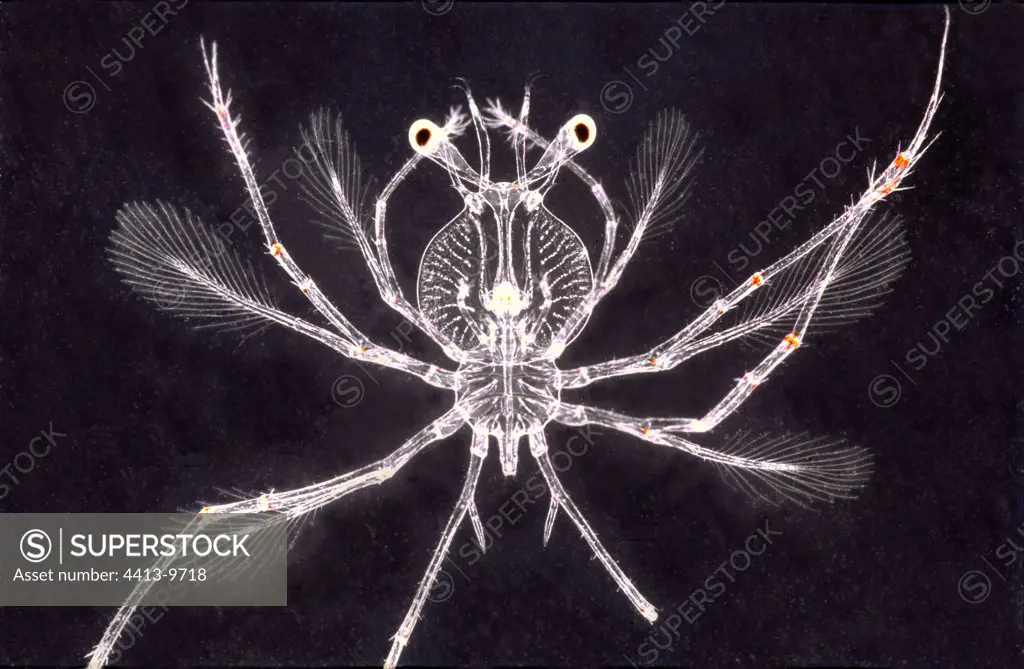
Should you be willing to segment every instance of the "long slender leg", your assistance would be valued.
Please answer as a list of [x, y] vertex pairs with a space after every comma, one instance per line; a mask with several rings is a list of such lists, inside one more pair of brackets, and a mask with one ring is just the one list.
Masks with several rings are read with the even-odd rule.
[[209, 81], [209, 90], [212, 100], [207, 106], [215, 113], [224, 136], [236, 160], [270, 253], [277, 262], [312, 304], [341, 334], [354, 350], [370, 349], [371, 345], [367, 338], [331, 303], [313, 281], [299, 267], [280, 241], [272, 223], [244, 145], [237, 132], [238, 120], [233, 118], [230, 111], [230, 96], [224, 97], [217, 68], [216, 44], [208, 58], [203, 44], [203, 55]]
[[114, 268], [123, 275], [124, 281], [143, 297], [155, 302], [162, 309], [197, 321], [203, 326], [234, 330], [247, 328], [259, 321], [271, 321], [313, 338], [349, 358], [373, 363], [410, 373], [435, 386], [450, 389], [454, 388], [454, 373], [385, 348], [354, 344], [348, 338], [275, 309], [265, 284], [251, 266], [244, 266], [233, 251], [218, 247], [216, 235], [187, 212], [183, 216], [170, 206], [161, 202], [155, 207], [147, 204], [131, 203], [117, 213], [118, 226], [112, 234], [109, 252]]
[[[882, 225], [858, 245], [866, 252], [853, 255], [828, 287], [831, 292], [828, 300], [822, 303], [819, 293], [822, 267], [827, 267], [832, 249], [828, 249], [823, 262], [815, 256], [807, 256], [800, 266], [777, 280], [780, 289], [770, 288], [765, 294], [769, 301], [735, 325], [695, 339], [687, 332], [704, 327], [707, 313], [669, 340], [642, 354], [567, 370], [560, 375], [560, 385], [564, 388], [582, 387], [597, 381], [617, 376], [665, 371], [674, 368], [695, 355], [737, 339], [756, 335], [769, 339], [774, 334], [783, 353], [788, 353], [803, 342], [797, 332], [805, 332], [807, 324], [800, 331], [792, 328], [792, 321], [808, 302], [816, 299], [826, 306], [824, 319], [833, 326], [856, 320], [870, 312], [886, 289], [899, 275], [906, 260], [907, 249], [899, 226]], [[720, 305], [714, 308], [720, 316], [733, 308]], [[763, 382], [765, 370], [758, 370], [757, 378]], [[777, 332], [785, 325], [784, 332]]]
[[[552, 497], [552, 508], [556, 504], [564, 510], [577, 527], [595, 555], [642, 616], [650, 622], [657, 620], [658, 615], [656, 609], [636, 588], [601, 543], [597, 536], [568, 494], [558, 478], [548, 453], [548, 446], [543, 433], [530, 434], [530, 444], [531, 452], [537, 461]], [[545, 535], [550, 536], [550, 526], [554, 519], [554, 512], [550, 510], [545, 526]]]
[[409, 159], [393, 177], [377, 199], [374, 216], [374, 242], [379, 260], [379, 269], [374, 278], [379, 275], [378, 286], [381, 290], [382, 298], [426, 332], [441, 346], [449, 358], [460, 361], [464, 358], [463, 352], [447, 337], [427, 319], [408, 301], [398, 283], [387, 247], [386, 226], [386, 213], [388, 201], [397, 188], [412, 171], [423, 157], [418, 154]]
[[[419, 432], [388, 456], [374, 463], [320, 483], [290, 491], [268, 493], [257, 497], [227, 504], [204, 507], [192, 522], [182, 532], [188, 534], [219, 514], [266, 512], [282, 520], [275, 522], [290, 522], [353, 492], [386, 481], [411, 459], [433, 443], [454, 433], [464, 422], [457, 407], [450, 410]], [[88, 655], [90, 669], [97, 669], [104, 666], [139, 603], [153, 586], [153, 582], [142, 582], [134, 589], [108, 625], [101, 640]], [[159, 559], [154, 567], [165, 567], [176, 558], [172, 556]]]
[[[688, 176], [699, 157], [688, 122], [682, 114], [675, 109], [660, 113], [651, 125], [638, 149], [628, 187], [633, 205], [637, 213], [635, 225], [626, 246], [604, 273], [599, 272], [589, 293], [566, 320], [558, 334], [553, 339], [547, 354], [551, 358], [557, 358], [576, 335], [590, 314], [604, 296], [615, 287], [628, 263], [639, 247], [649, 226], [656, 222], [669, 220], [678, 213], [688, 193]], [[602, 256], [602, 267], [611, 256], [611, 248]]]
[[[372, 243], [366, 232], [363, 208], [369, 190], [362, 186], [361, 164], [353, 146], [339, 119], [332, 121], [326, 113], [318, 113], [313, 116], [309, 131], [303, 130], [304, 140], [313, 151], [315, 171], [307, 172], [304, 187], [308, 200], [322, 214], [336, 221], [344, 238], [354, 243], [359, 249], [371, 273], [383, 301], [430, 337], [456, 360], [459, 356], [457, 350], [448, 339], [407, 300], [396, 279], [386, 248], [383, 221], [383, 211], [374, 232]], [[414, 168], [422, 156], [417, 154], [403, 165], [385, 188], [383, 198], [384, 203], [398, 185]]]
[[[699, 418], [681, 418], [665, 419], [668, 423], [658, 423], [658, 419], [654, 420], [658, 427], [671, 427], [673, 432], [682, 432], [697, 433], [710, 431], [732, 413], [737, 410], [744, 400], [750, 396], [757, 387], [766, 381], [771, 372], [783, 362], [797, 347], [789, 341], [783, 340], [752, 370], [744, 374], [719, 402], [703, 416]], [[568, 405], [562, 405], [560, 412], [569, 411]]]
[[579, 405], [562, 405], [553, 418], [566, 425], [596, 425], [610, 428], [664, 446], [676, 449], [721, 466], [750, 493], [763, 498], [778, 501], [765, 495], [760, 488], [802, 504], [814, 499], [853, 498], [857, 489], [865, 484], [870, 475], [872, 466], [870, 453], [864, 449], [846, 445], [840, 440], [808, 438], [803, 435], [789, 435], [773, 439], [758, 438], [741, 442], [723, 451], [703, 447], [672, 433], [704, 431], [693, 427], [697, 420], [681, 418], [636, 418], [612, 411]]
[[316, 285], [302, 271], [280, 243], [267, 209], [243, 142], [237, 132], [238, 120], [233, 119], [230, 110], [230, 96], [224, 97], [217, 68], [217, 55], [216, 44], [212, 44], [212, 53], [207, 57], [204, 43], [202, 49], [209, 82], [209, 90], [212, 101], [206, 104], [217, 116], [221, 130], [237, 162], [270, 253], [293, 281], [307, 297], [316, 309], [330, 321], [353, 345], [361, 343], [362, 337], [351, 324], [326, 298]]
[[292, 517], [300, 516], [322, 507], [352, 492], [387, 481], [413, 458], [435, 442], [453, 434], [464, 422], [460, 408], [456, 407], [434, 421], [411, 438], [398, 449], [381, 460], [326, 481], [290, 491], [274, 492], [255, 498], [225, 504], [206, 507], [203, 513], [252, 513], [269, 508]]
[[408, 160], [387, 185], [377, 200], [375, 207], [374, 243], [379, 261], [374, 276], [383, 300], [425, 332], [441, 347], [450, 359], [460, 361], [464, 358], [464, 353], [416, 308], [411, 303], [405, 296], [397, 280], [387, 247], [386, 229], [385, 225], [387, 202], [400, 183], [406, 178], [422, 157], [418, 154]]
[[681, 361], [680, 355], [694, 338], [717, 322], [723, 315], [760, 289], [781, 272], [796, 265], [828, 242], [827, 252], [818, 275], [796, 316], [792, 332], [793, 338], [798, 342], [802, 339], [824, 293], [828, 290], [846, 250], [876, 204], [898, 190], [901, 183], [911, 172], [930, 144], [926, 144], [929, 129], [941, 99], [941, 86], [949, 24], [948, 11], [934, 86], [922, 120], [907, 149], [900, 151], [882, 173], [871, 178], [867, 189], [840, 216], [791, 253], [764, 269], [755, 273], [727, 295], [710, 306], [694, 321], [671, 338], [647, 352], [607, 363], [583, 367], [565, 374], [565, 387], [579, 387], [610, 376], [671, 369]]
[[[562, 388], [578, 388], [600, 380], [623, 375], [659, 372], [674, 368], [693, 356], [736, 339], [752, 337], [788, 352], [802, 344], [811, 323], [810, 314], [815, 314], [814, 326], [823, 329], [833, 329], [867, 316], [877, 307], [909, 261], [909, 250], [901, 223], [884, 219], [876, 225], [863, 229], [847, 247], [841, 265], [831, 266], [830, 261], [838, 251], [834, 246], [823, 246], [784, 271], [773, 273], [775, 282], [755, 295], [747, 305], [752, 308], [734, 325], [700, 337], [690, 334], [693, 330], [710, 328], [707, 312], [674, 337], [642, 354], [562, 371], [559, 381]], [[714, 308], [716, 321], [724, 313], [733, 309], [720, 304]], [[836, 268], [826, 280], [822, 276], [829, 267]], [[815, 311], [807, 312], [807, 305], [816, 301]]]
[[[429, 593], [434, 584], [442, 563], [446, 557], [456, 532], [468, 512], [475, 512], [474, 495], [484, 459], [487, 453], [487, 435], [474, 433], [470, 464], [462, 491], [433, 554], [424, 577], [418, 587], [412, 602], [395, 636], [389, 653], [383, 665], [388, 668], [395, 667], [414, 629]], [[473, 528], [479, 535], [482, 530], [476, 521]]]
[[[386, 214], [388, 200], [397, 188], [419, 163], [423, 155], [417, 154], [408, 160], [392, 178], [381, 193], [376, 202], [374, 216], [374, 242], [377, 258], [375, 277], [383, 299], [427, 333], [444, 351], [450, 359], [461, 362], [465, 360], [465, 353], [409, 302], [399, 285], [389, 255], [386, 238]], [[477, 183], [484, 183], [485, 178], [471, 169], [461, 170], [457, 163], [447, 164], [442, 159], [441, 163], [448, 171], [453, 186], [465, 199], [470, 192], [459, 180], [467, 176]], [[446, 142], [462, 133], [465, 127], [464, 118], [453, 110], [446, 121], [444, 128]], [[470, 97], [471, 110], [475, 126], [479, 123], [479, 113]], [[458, 153], [451, 147], [453, 157]], [[457, 161], [463, 160], [458, 156]]]

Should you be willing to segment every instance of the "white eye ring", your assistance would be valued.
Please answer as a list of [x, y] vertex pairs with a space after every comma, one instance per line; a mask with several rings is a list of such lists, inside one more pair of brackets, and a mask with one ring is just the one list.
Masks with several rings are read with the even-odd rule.
[[578, 114], [571, 119], [563, 126], [563, 130], [568, 134], [572, 142], [572, 149], [578, 152], [588, 148], [594, 141], [596, 137], [596, 124], [591, 116], [584, 114]]
[[421, 119], [414, 122], [410, 127], [408, 136], [410, 144], [415, 151], [423, 155], [430, 155], [435, 151], [442, 141], [445, 135], [443, 130], [430, 120], [425, 119]]

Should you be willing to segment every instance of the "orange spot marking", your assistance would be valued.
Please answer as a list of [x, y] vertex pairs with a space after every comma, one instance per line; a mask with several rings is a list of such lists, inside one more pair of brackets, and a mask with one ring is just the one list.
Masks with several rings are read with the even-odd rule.
[[753, 275], [751, 281], [752, 285], [756, 287], [763, 285], [764, 281], [764, 276], [762, 272], [758, 272]]
[[784, 337], [784, 341], [788, 344], [787, 349], [794, 349], [799, 347], [801, 343], [799, 336], [795, 333], [791, 333]]
[[360, 352], [365, 353], [369, 350], [368, 349], [365, 345], [361, 345], [360, 348]]
[[909, 165], [910, 161], [908, 157], [904, 153], [900, 152], [897, 156], [895, 160], [895, 165], [898, 169], [903, 170]]
[[651, 357], [648, 361], [650, 365], [656, 365], [658, 361], [659, 360], [655, 357]]
[[642, 434], [647, 435], [650, 430], [650, 428], [646, 426], [642, 426], [641, 429]]
[[272, 243], [271, 249], [272, 255], [277, 256], [285, 249], [282, 244], [278, 242]]
[[215, 110], [218, 118], [223, 129], [227, 130], [231, 128], [230, 117], [227, 107], [222, 105], [218, 105]]

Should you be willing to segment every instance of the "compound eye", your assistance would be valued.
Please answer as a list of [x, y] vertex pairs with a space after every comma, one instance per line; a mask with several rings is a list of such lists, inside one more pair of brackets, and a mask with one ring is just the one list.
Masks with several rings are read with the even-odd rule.
[[572, 145], [573, 150], [579, 152], [589, 147], [594, 141], [596, 137], [596, 125], [593, 119], [589, 115], [583, 114], [578, 114], [571, 119], [565, 126], [565, 130], [569, 135]]
[[429, 155], [433, 153], [441, 142], [444, 136], [443, 130], [434, 123], [425, 119], [416, 120], [410, 127], [409, 132], [409, 138], [410, 144], [415, 151], [424, 155]]

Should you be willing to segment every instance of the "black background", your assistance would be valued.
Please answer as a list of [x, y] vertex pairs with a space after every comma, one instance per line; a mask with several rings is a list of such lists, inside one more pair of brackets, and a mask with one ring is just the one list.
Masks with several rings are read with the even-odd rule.
[[[3, 273], [3, 464], [49, 424], [66, 435], [0, 503], [3, 512], [137, 512], [195, 508], [197, 500], [220, 501], [213, 488], [285, 489], [325, 479], [384, 456], [450, 405], [451, 396], [401, 373], [360, 367], [289, 331], [274, 327], [247, 340], [194, 329], [128, 293], [102, 253], [117, 210], [125, 201], [167, 199], [219, 223], [245, 201], [241, 181], [208, 109], [198, 39], [218, 40], [224, 84], [231, 89], [262, 182], [286, 160], [308, 113], [321, 105], [340, 110], [368, 171], [385, 180], [408, 155], [407, 126], [424, 115], [441, 123], [448, 106], [464, 102], [453, 78], [466, 77], [479, 99], [497, 97], [517, 108], [525, 79], [539, 72], [531, 123], [548, 136], [576, 112], [597, 120], [598, 141], [580, 160], [621, 201], [632, 149], [657, 111], [674, 105], [691, 118], [705, 152], [683, 220], [671, 235], [645, 247], [562, 360], [567, 367], [645, 350], [699, 313], [689, 295], [693, 281], [716, 267], [855, 128], [872, 141], [758, 257], [765, 266], [827, 223], [864, 185], [872, 162], [886, 163], [915, 130], [933, 83], [943, 18], [939, 6], [722, 6], [648, 78], [636, 63], [686, 11], [686, 5], [455, 5], [439, 16], [416, 3], [385, 5], [201, 5], [193, 1], [131, 55], [122, 39], [152, 5], [5, 5], [3, 11]], [[1021, 522], [1017, 399], [1021, 276], [1015, 276], [917, 372], [903, 358], [919, 342], [934, 350], [929, 332], [1021, 238], [1024, 9], [953, 4], [944, 101], [932, 129], [943, 133], [889, 208], [905, 217], [914, 260], [875, 317], [809, 343], [704, 443], [712, 447], [740, 428], [841, 436], [873, 450], [877, 472], [859, 500], [807, 510], [756, 507], [724, 484], [713, 470], [684, 456], [604, 430], [562, 476], [570, 492], [629, 576], [667, 617], [766, 521], [781, 535], [692, 626], [685, 622], [657, 662], [701, 666], [824, 664], [1004, 666], [1019, 658], [1022, 618], [1021, 559], [1008, 568], [994, 554]], [[385, 486], [355, 494], [317, 514], [291, 555], [287, 609], [173, 609], [124, 654], [124, 664], [337, 665], [381, 663], [458, 493], [468, 458], [466, 430], [418, 457]], [[409, 664], [644, 664], [639, 648], [651, 634], [665, 646], [665, 630], [639, 619], [563, 514], [546, 549], [541, 544], [546, 497], [513, 523], [475, 565], [457, 554], [445, 568], [455, 589], [445, 603], [429, 603], [402, 659]], [[332, 248], [291, 184], [270, 210], [286, 245], [341, 309], [375, 340], [390, 343], [401, 318], [381, 304], [357, 253]], [[573, 394], [575, 399], [640, 415], [694, 415], [707, 410], [758, 357], [734, 345], [662, 375], [605, 382]], [[0, 610], [0, 663], [78, 663], [101, 635], [112, 608]], [[442, 172], [422, 168], [389, 204], [392, 258], [408, 292], [425, 242], [459, 209]], [[550, 206], [596, 250], [603, 222], [585, 190], [566, 177]], [[503, 479], [493, 450], [481, 480], [477, 503], [486, 520], [536, 471], [524, 448], [517, 479]], [[232, 237], [235, 248], [262, 263], [282, 306], [301, 316], [309, 309], [271, 263], [254, 226]], [[981, 604], [964, 602], [957, 583], [971, 569], [988, 574], [992, 590]], [[635, 92], [630, 108], [613, 114], [602, 107], [602, 89], [621, 79]], [[895, 405], [878, 408], [867, 389], [880, 373], [902, 382]], [[357, 377], [365, 390], [357, 407], [341, 407], [331, 389], [343, 374]], [[86, 114], [66, 108], [66, 87], [81, 79], [96, 93]], [[413, 333], [405, 351], [441, 364], [445, 357], [423, 334]], [[116, 76], [100, 64], [115, 48], [125, 61]], [[563, 449], [574, 430], [551, 427], [552, 448]], [[498, 149], [494, 173], [511, 168], [510, 151]], [[467, 525], [454, 540], [458, 548], [472, 538]]]

